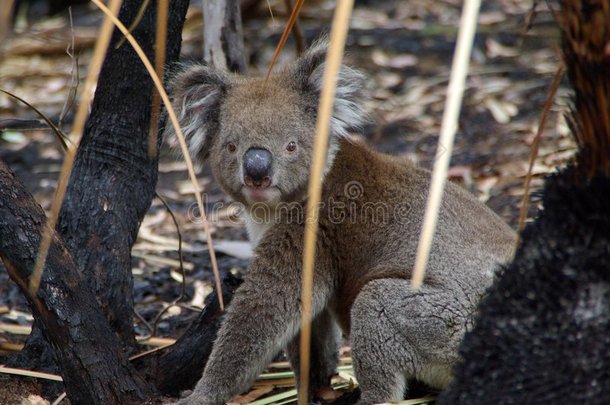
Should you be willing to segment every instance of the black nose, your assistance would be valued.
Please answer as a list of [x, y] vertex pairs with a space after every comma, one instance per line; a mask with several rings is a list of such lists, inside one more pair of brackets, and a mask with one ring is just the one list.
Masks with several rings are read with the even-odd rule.
[[267, 149], [259, 148], [251, 148], [245, 153], [243, 162], [244, 172], [244, 176], [247, 180], [251, 180], [255, 185], [259, 185], [266, 180], [270, 178], [272, 163], [272, 154]]

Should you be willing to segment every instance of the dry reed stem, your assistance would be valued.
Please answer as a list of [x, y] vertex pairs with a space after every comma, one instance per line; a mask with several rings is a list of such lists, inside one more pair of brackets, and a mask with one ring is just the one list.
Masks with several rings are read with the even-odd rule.
[[63, 161], [58, 183], [57, 191], [52, 203], [50, 215], [44, 229], [34, 269], [29, 282], [29, 292], [31, 296], [35, 295], [39, 287], [43, 269], [48, 253], [52, 237], [65, 194], [70, 174], [73, 166], [77, 148], [81, 138], [93, 94], [92, 90], [97, 80], [111, 37], [113, 26], [110, 15], [114, 16], [118, 13], [122, 0], [111, 0], [109, 15], [104, 18], [98, 39], [96, 43], [83, 90], [81, 102], [77, 111], [71, 135], [73, 139], [68, 148]]
[[224, 312], [224, 304], [222, 294], [222, 288], [214, 249], [213, 242], [198, 183], [185, 139], [174, 109], [164, 88], [151, 63], [135, 39], [121, 21], [114, 16], [110, 14], [110, 10], [98, 0], [90, 0], [107, 15], [111, 17], [113, 23], [126, 37], [141, 60], [148, 72], [166, 108], [170, 121], [174, 128], [179, 143], [186, 162], [189, 176], [194, 188], [194, 192], [197, 203], [201, 213], [204, 230], [207, 239], [209, 251], [217, 289], [220, 308]]
[[56, 381], [60, 382], [64, 380], [61, 376], [53, 374], [22, 369], [6, 367], [0, 364], [0, 374], [16, 375], [43, 379], [52, 381]]
[[265, 77], [265, 83], [269, 77], [277, 59], [290, 33], [292, 28], [296, 22], [302, 6], [305, 0], [297, 0], [287, 23], [285, 27], [279, 42], [275, 50], [271, 61]]
[[[324, 72], [322, 89], [320, 98], [312, 165], [309, 182], [304, 241], [302, 285], [302, 313], [300, 338], [300, 380], [299, 405], [307, 405], [308, 395], [310, 356], [312, 305], [313, 271], [315, 259], [315, 248], [318, 225], [318, 211], [321, 194], [321, 181], [326, 159], [331, 116], [333, 108], [338, 73], [342, 63], [343, 52], [353, 5], [353, 0], [339, 1], [333, 19], [329, 45]], [[299, 7], [298, 3], [295, 10]]]
[[[536, 135], [531, 148], [529, 163], [528, 172], [524, 181], [524, 190], [520, 210], [518, 228], [519, 236], [524, 227], [527, 216], [528, 206], [528, 200], [531, 182], [533, 175], [533, 167], [538, 155], [540, 140], [544, 131], [545, 124], [552, 106], [557, 91], [564, 73], [565, 68], [562, 64], [555, 74], [552, 82], [544, 105]], [[517, 239], [517, 244], [520, 242]]]
[[420, 288], [423, 282], [432, 242], [438, 218], [438, 214], [444, 189], [457, 126], [473, 41], [477, 23], [477, 19], [480, 6], [480, 0], [466, 0], [462, 13], [456, 47], [452, 63], [451, 73], [447, 93], [445, 108], [441, 124], [439, 144], [437, 148], [431, 184], [420, 237], [412, 280], [412, 287], [416, 289]]

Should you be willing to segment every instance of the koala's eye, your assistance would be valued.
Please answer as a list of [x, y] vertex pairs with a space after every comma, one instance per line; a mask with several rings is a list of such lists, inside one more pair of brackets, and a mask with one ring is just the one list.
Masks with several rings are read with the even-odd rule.
[[294, 152], [297, 148], [297, 146], [296, 142], [292, 141], [286, 145], [286, 151], [290, 152]]
[[231, 153], [233, 153], [235, 152], [237, 148], [235, 144], [231, 142], [229, 142], [226, 146], [228, 151]]

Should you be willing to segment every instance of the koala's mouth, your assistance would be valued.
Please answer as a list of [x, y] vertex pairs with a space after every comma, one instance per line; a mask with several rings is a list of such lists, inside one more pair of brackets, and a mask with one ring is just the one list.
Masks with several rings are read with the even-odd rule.
[[269, 203], [274, 202], [278, 200], [280, 196], [280, 190], [275, 186], [261, 187], [257, 187], [244, 185], [242, 188], [242, 193], [250, 203]]

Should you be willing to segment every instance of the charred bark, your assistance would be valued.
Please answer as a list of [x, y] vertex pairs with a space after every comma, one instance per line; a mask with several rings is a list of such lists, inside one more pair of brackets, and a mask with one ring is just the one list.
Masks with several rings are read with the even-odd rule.
[[[222, 313], [219, 303], [216, 290], [206, 298], [206, 306], [196, 320], [189, 327], [176, 343], [165, 351], [158, 352], [153, 356], [145, 358], [135, 364], [137, 368], [142, 370], [146, 379], [154, 385], [162, 394], [177, 396], [180, 391], [192, 388], [201, 377], [204, 368], [212, 349], [222, 318]], [[223, 282], [222, 288], [224, 304], [229, 305], [234, 292], [242, 281], [229, 274]]]
[[134, 371], [121, 349], [120, 341], [110, 328], [95, 298], [77, 265], [58, 235], [54, 233], [44, 271], [40, 288], [34, 297], [28, 294], [29, 277], [33, 271], [42, 233], [46, 223], [44, 212], [4, 163], [0, 161], [0, 256], [11, 278], [26, 296], [37, 321], [45, 337], [53, 345], [55, 359], [60, 366], [69, 398], [73, 404], [96, 404], [105, 405], [141, 402], [149, 393], [148, 386]]
[[[147, 153], [153, 86], [152, 81], [132, 47], [126, 42], [116, 50], [117, 41], [122, 37], [116, 30], [101, 71], [91, 112], [77, 154], [66, 195], [56, 228], [99, 302], [112, 328], [128, 352], [135, 344], [132, 320], [133, 312], [131, 261], [131, 247], [135, 241], [140, 224], [151, 203], [157, 180], [158, 158], [150, 159]], [[166, 61], [170, 63], [178, 59], [181, 41], [181, 33], [189, 0], [171, 1], [168, 23]], [[45, 351], [50, 348], [42, 341], [36, 323], [23, 351], [11, 361], [14, 366], [49, 369], [50, 365], [41, 361], [50, 358]], [[133, 34], [149, 58], [154, 61], [156, 2], [151, 2]], [[126, 26], [130, 26], [142, 4], [136, 0], [125, 0], [118, 16]]]
[[583, 186], [574, 185], [575, 167], [547, 179], [543, 198], [544, 210], [534, 223], [528, 225], [522, 234], [522, 243], [512, 264], [503, 272], [479, 306], [480, 314], [473, 331], [465, 337], [460, 351], [464, 361], [457, 367], [455, 381], [439, 398], [438, 403], [443, 405], [467, 403], [472, 404], [574, 403], [607, 404], [610, 400], [610, 386], [604, 382], [610, 377], [610, 314], [607, 307], [610, 300], [610, 209], [607, 198], [610, 193], [610, 179], [599, 175]]

